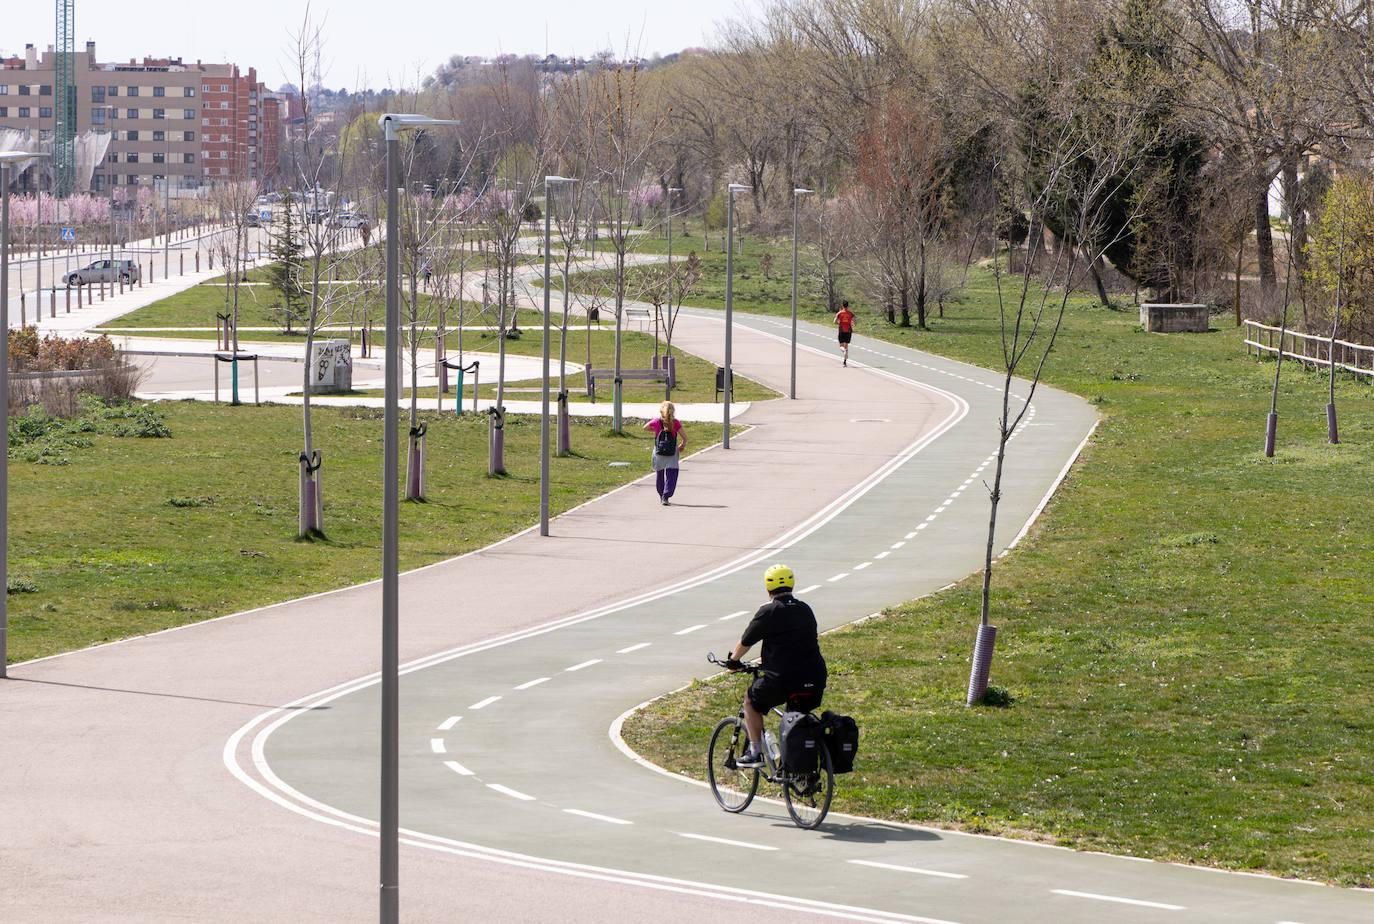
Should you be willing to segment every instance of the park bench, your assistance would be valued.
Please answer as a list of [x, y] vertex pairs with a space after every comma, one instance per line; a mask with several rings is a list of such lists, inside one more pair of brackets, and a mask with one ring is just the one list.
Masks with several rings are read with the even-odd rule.
[[[622, 382], [629, 380], [662, 382], [666, 382], [668, 378], [668, 369], [628, 369], [622, 368], [620, 372], [620, 378]], [[586, 378], [586, 391], [589, 401], [596, 402], [595, 382], [599, 379], [607, 379], [614, 380], [616, 376], [615, 369], [596, 369], [588, 368], [583, 370]]]

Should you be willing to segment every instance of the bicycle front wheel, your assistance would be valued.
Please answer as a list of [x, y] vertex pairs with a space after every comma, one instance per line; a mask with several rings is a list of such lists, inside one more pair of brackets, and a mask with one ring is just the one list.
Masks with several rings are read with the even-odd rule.
[[832, 763], [828, 748], [822, 747], [820, 751], [820, 760], [817, 770], [802, 774], [790, 775], [784, 786], [784, 797], [789, 814], [798, 826], [807, 830], [814, 830], [822, 823], [828, 812], [834, 792], [834, 779]]
[[739, 717], [728, 717], [721, 720], [714, 729], [708, 749], [708, 776], [714, 798], [725, 811], [735, 813], [743, 811], [751, 803], [760, 782], [758, 769], [737, 768], [735, 760], [748, 748], [748, 736]]

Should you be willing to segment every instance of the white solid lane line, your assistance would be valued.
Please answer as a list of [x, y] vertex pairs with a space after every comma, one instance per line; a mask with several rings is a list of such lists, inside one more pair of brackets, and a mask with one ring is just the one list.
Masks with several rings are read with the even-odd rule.
[[727, 621], [736, 618], [740, 616], [747, 615], [748, 611], [739, 611], [720, 617], [718, 621]]
[[449, 760], [444, 762], [445, 766], [461, 776], [472, 776], [473, 772], [461, 764], [456, 761]]
[[432, 752], [438, 754], [445, 754], [445, 741], [441, 738], [432, 738], [430, 741]]
[[617, 654], [627, 654], [650, 646], [652, 643], [645, 642], [635, 644], [619, 650], [618, 649]]
[[799, 594], [805, 594], [817, 590], [821, 588], [821, 584], [813, 584], [796, 592]]
[[957, 879], [968, 879], [968, 875], [925, 869], [882, 862], [857, 859], [847, 861], [852, 864], [942, 878]]
[[1057, 889], [1051, 889], [1051, 893], [1067, 896], [1135, 906], [1156, 908], [1163, 910], [1185, 910], [1184, 906], [1157, 902], [1069, 890]]
[[480, 710], [503, 698], [497, 694], [486, 698], [468, 707], [472, 710]]
[[697, 624], [674, 632], [674, 635], [681, 636], [686, 635], [706, 627], [706, 624]]
[[591, 819], [619, 825], [629, 825], [633, 823], [630, 821], [592, 812], [571, 808], [565, 808], [564, 812], [570, 814]]
[[854, 566], [852, 570], [857, 571], [862, 570], [870, 566], [873, 563], [870, 561], [865, 561]]
[[539, 677], [518, 685], [513, 689], [518, 690], [526, 690], [549, 680], [552, 678], [546, 677]]
[[827, 582], [835, 582], [843, 579], [850, 575], [848, 572], [844, 572], [831, 577], [827, 579]]
[[450, 730], [461, 720], [462, 716], [452, 716], [443, 721], [438, 727], [439, 730], [446, 731]]
[[505, 795], [524, 801], [535, 801], [535, 797], [517, 791], [496, 783], [488, 783], [487, 786], [492, 789]]
[[891, 554], [891, 550], [885, 550], [873, 556], [876, 559], [883, 559], [887, 557]]
[[680, 836], [691, 839], [751, 849], [767, 851], [777, 851], [777, 847], [710, 836], [681, 832], [676, 832]]
[[574, 672], [596, 664], [601, 662], [602, 659], [591, 659], [569, 667], [564, 670], [567, 672]]

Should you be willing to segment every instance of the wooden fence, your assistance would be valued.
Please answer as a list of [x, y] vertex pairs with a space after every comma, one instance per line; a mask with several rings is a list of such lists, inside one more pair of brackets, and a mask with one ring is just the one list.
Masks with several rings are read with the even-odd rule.
[[1374, 346], [1363, 345], [1337, 339], [1333, 342], [1329, 337], [1307, 334], [1263, 324], [1252, 320], [1245, 320], [1247, 354], [1256, 356], [1277, 355], [1281, 352], [1284, 358], [1315, 367], [1329, 368], [1334, 360], [1337, 369], [1374, 380]]

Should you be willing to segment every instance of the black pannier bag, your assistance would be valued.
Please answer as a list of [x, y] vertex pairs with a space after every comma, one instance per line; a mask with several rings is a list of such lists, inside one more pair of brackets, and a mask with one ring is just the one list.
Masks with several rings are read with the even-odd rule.
[[821, 722], [810, 713], [796, 712], [784, 712], [780, 726], [782, 768], [788, 772], [799, 773], [815, 771], [820, 764], [820, 750], [823, 746]]
[[822, 727], [824, 744], [830, 754], [833, 772], [839, 774], [851, 772], [858, 749], [859, 731], [856, 721], [851, 717], [837, 714], [827, 710], [822, 715], [820, 720]]

